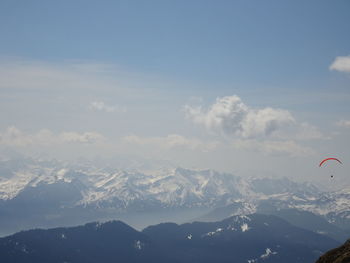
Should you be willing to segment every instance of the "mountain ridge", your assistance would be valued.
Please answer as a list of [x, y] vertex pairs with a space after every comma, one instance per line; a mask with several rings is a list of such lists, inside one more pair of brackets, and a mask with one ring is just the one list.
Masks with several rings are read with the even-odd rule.
[[[62, 163], [58, 161], [31, 160], [0, 160], [1, 173], [0, 180], [0, 219], [6, 223], [0, 230], [0, 234], [7, 234], [31, 227], [70, 225], [90, 221], [117, 218], [126, 218], [128, 214], [169, 213], [175, 210], [183, 215], [184, 220], [189, 220], [196, 217], [196, 215], [188, 214], [198, 210], [197, 217], [202, 215], [213, 209], [240, 203], [242, 208], [235, 214], [250, 214], [258, 211], [261, 206], [269, 206], [275, 209], [296, 209], [304, 211], [308, 211], [321, 216], [331, 223], [345, 229], [350, 229], [350, 206], [347, 201], [350, 197], [350, 191], [345, 190], [337, 192], [323, 192], [311, 184], [294, 182], [287, 178], [245, 178], [227, 173], [220, 173], [213, 170], [198, 170], [179, 168], [162, 169], [144, 172], [133, 169], [128, 171], [109, 167], [98, 168], [90, 163], [76, 164]], [[162, 222], [155, 217], [149, 220], [151, 224]], [[27, 216], [27, 223], [20, 220]], [[141, 220], [135, 224], [143, 224]], [[81, 220], [75, 220], [78, 216]]]
[[102, 223], [96, 222], [74, 227], [67, 228], [63, 227], [45, 230], [39, 229], [20, 232], [0, 239], [0, 253], [2, 257], [2, 262], [70, 262], [74, 263], [87, 262], [93, 263], [98, 262], [103, 263], [120, 261], [125, 262], [175, 262], [179, 263], [196, 262], [218, 262], [222, 263], [231, 262], [256, 262], [273, 263], [277, 262], [294, 263], [298, 262], [302, 263], [315, 261], [326, 250], [339, 245], [339, 243], [329, 238], [294, 226], [275, 216], [255, 214], [247, 216], [234, 216], [221, 221], [209, 223], [197, 222], [178, 225], [174, 223], [164, 223], [146, 228], [142, 231], [138, 231], [120, 221], [113, 221]]

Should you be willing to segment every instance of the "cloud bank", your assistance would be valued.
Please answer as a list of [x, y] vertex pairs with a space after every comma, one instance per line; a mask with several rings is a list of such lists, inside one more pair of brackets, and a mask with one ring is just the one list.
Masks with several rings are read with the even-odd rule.
[[93, 144], [101, 142], [105, 139], [104, 136], [96, 132], [85, 132], [81, 133], [77, 132], [68, 132], [54, 133], [47, 129], [43, 129], [35, 133], [26, 133], [15, 127], [13, 126], [7, 128], [4, 132], [0, 133], [0, 145], [12, 146], [16, 147], [37, 146], [51, 146], [63, 144]]
[[286, 140], [282, 141], [272, 140], [263, 141], [251, 140], [237, 140], [233, 142], [233, 146], [238, 149], [249, 150], [260, 152], [267, 155], [282, 155], [280, 154], [291, 156], [309, 156], [315, 154], [315, 152], [312, 148], [301, 145], [292, 140]]
[[175, 148], [181, 149], [198, 150], [203, 152], [207, 152], [216, 148], [219, 143], [214, 141], [210, 142], [205, 142], [201, 140], [194, 138], [187, 138], [183, 136], [176, 134], [172, 134], [162, 137], [142, 137], [134, 135], [131, 135], [123, 137], [122, 140], [124, 143], [142, 146], [146, 146], [159, 149], [163, 149], [167, 150], [172, 149], [177, 149]]
[[337, 122], [336, 125], [340, 127], [346, 128], [350, 128], [350, 120], [341, 120]]

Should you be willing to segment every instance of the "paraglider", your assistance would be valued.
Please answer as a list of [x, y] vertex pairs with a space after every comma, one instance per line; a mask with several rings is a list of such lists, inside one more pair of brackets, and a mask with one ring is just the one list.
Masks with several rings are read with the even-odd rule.
[[[325, 162], [326, 162], [330, 160], [333, 160], [339, 162], [341, 165], [342, 163], [339, 159], [335, 158], [327, 158], [323, 160], [322, 160], [319, 165], [320, 168]], [[333, 178], [335, 176], [332, 175], [329, 177]]]
[[326, 162], [330, 160], [334, 160], [340, 163], [341, 165], [342, 163], [339, 159], [335, 158], [327, 158], [323, 160], [322, 160], [319, 165], [320, 168], [325, 162]]

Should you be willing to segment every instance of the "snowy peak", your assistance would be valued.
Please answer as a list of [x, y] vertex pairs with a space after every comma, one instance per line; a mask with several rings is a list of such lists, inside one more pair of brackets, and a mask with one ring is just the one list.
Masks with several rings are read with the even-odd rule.
[[215, 204], [219, 201], [225, 202], [232, 198], [242, 197], [239, 191], [240, 179], [232, 175], [222, 174], [209, 170], [191, 170], [180, 168], [170, 169], [161, 173], [147, 174], [139, 172], [128, 172], [120, 170], [105, 170], [92, 167], [69, 167], [55, 163], [55, 167], [51, 167], [29, 164], [19, 169], [10, 170], [11, 176], [1, 177], [0, 182], [0, 199], [7, 200], [15, 198], [20, 192], [29, 187], [35, 187], [41, 184], [54, 184], [59, 182], [74, 183], [81, 186], [80, 189], [83, 198], [76, 204], [86, 206], [108, 206], [114, 203], [118, 206], [118, 202], [123, 204], [124, 207], [136, 201], [149, 200], [153, 202], [157, 202], [166, 206], [207, 206]]
[[[100, 168], [86, 162], [79, 164], [69, 164], [56, 161], [30, 160], [21, 159], [16, 161], [6, 160], [0, 161], [0, 172], [4, 173], [0, 178], [0, 199], [9, 212], [18, 202], [13, 200], [26, 200], [27, 207], [36, 203], [30, 200], [40, 200], [44, 207], [45, 201], [48, 206], [60, 204], [60, 207], [97, 209], [118, 212], [157, 210], [168, 208], [208, 208], [213, 209], [231, 205], [237, 206], [226, 216], [254, 213], [258, 207], [275, 208], [279, 209], [294, 208], [326, 216], [329, 221], [336, 221], [339, 216], [350, 221], [350, 205], [348, 201], [350, 197], [350, 191], [345, 189], [341, 191], [329, 193], [323, 193], [314, 186], [308, 183], [298, 183], [285, 178], [244, 178], [226, 173], [222, 173], [212, 170], [197, 170], [181, 168], [163, 168], [152, 172], [148, 171], [125, 170], [108, 167]], [[54, 197], [65, 202], [53, 201]], [[71, 200], [67, 200], [67, 196], [72, 196]]]

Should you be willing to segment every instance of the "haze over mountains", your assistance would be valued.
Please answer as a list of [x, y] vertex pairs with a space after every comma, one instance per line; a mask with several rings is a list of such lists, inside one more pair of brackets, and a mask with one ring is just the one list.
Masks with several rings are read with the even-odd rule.
[[1, 170], [0, 184], [1, 234], [6, 235], [22, 230], [40, 227], [70, 226], [98, 220], [103, 221], [117, 219], [122, 220], [136, 228], [141, 229], [149, 225], [165, 222], [185, 223], [195, 220], [204, 221], [218, 221], [234, 215], [244, 215], [256, 213], [274, 214], [297, 226], [343, 241], [347, 238], [350, 227], [350, 207], [349, 203], [350, 191], [346, 189], [335, 192], [323, 192], [310, 183], [298, 183], [285, 178], [274, 179], [270, 178], [244, 178], [231, 174], [208, 170], [193, 170], [181, 168], [164, 168], [152, 171], [139, 169], [122, 170], [110, 167], [100, 168], [90, 163], [81, 163], [69, 164], [57, 161], [47, 161], [32, 159], [3, 159], [0, 164]]
[[73, 263], [141, 262], [200, 263], [307, 263], [315, 262], [322, 253], [343, 243], [350, 237], [350, 51], [350, 1], [313, 0], [309, 1], [247, 0], [223, 1], [200, 0], [106, 1], [22, 1], [0, 0], [0, 263], [44, 262]]

